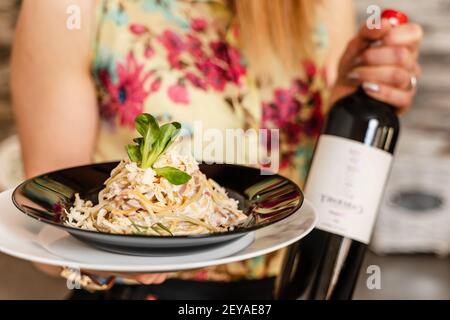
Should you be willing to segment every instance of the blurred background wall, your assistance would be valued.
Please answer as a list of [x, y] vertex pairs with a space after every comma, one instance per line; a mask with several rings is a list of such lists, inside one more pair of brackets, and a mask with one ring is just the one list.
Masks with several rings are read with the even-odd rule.
[[[407, 12], [411, 19], [422, 24], [425, 34], [421, 55], [423, 75], [419, 82], [418, 93], [411, 112], [402, 117], [402, 133], [397, 159], [381, 211], [372, 246], [373, 251], [367, 257], [365, 265], [374, 264], [381, 265], [383, 290], [368, 290], [365, 285], [365, 278], [361, 277], [354, 298], [385, 299], [450, 299], [450, 264], [448, 258], [442, 257], [448, 254], [449, 247], [450, 221], [449, 197], [450, 175], [446, 170], [450, 169], [450, 51], [450, 0], [430, 0], [426, 1], [412, 0], [355, 0], [359, 20], [364, 21], [367, 5], [377, 4], [383, 7], [393, 7]], [[63, 298], [67, 293], [64, 281], [50, 278], [38, 272], [28, 263], [0, 254], [0, 299], [25, 298]], [[0, 143], [15, 133], [11, 110], [8, 85], [10, 48], [20, 0], [0, 0]], [[409, 252], [434, 252], [441, 256], [429, 255], [404, 255]], [[8, 146], [4, 150], [10, 150], [15, 149]]]
[[17, 14], [17, 9], [19, 2], [18, 0], [2, 0], [0, 3], [0, 139], [2, 139], [9, 135], [13, 132], [13, 127], [10, 107], [9, 90], [8, 80], [9, 74], [9, 61], [10, 47], [13, 34], [13, 30]]

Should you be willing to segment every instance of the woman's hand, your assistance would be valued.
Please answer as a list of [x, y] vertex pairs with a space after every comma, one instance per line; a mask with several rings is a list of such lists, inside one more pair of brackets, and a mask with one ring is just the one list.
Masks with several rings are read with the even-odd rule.
[[331, 104], [342, 97], [351, 93], [361, 84], [365, 91], [369, 96], [397, 107], [400, 113], [409, 109], [416, 91], [414, 83], [414, 77], [419, 78], [421, 70], [418, 61], [418, 53], [423, 34], [421, 27], [416, 24], [408, 23], [392, 27], [386, 19], [381, 19], [381, 29], [368, 29], [366, 25], [362, 26], [359, 32], [348, 44], [339, 64], [338, 78], [332, 91], [330, 99]]
[[[104, 278], [122, 278], [128, 280], [135, 281], [136, 283], [148, 285], [155, 284], [160, 284], [165, 281], [167, 277], [167, 273], [131, 273], [109, 272], [105, 272], [86, 270], [82, 270], [82, 273], [91, 276], [96, 276]], [[57, 277], [61, 275], [62, 271], [61, 267], [52, 266], [43, 264], [39, 264], [35, 263], [36, 268], [50, 276]]]
[[165, 281], [167, 277], [167, 273], [132, 273], [110, 272], [103, 272], [95, 271], [83, 270], [83, 272], [91, 276], [99, 276], [105, 278], [109, 278], [113, 277], [118, 278], [122, 278], [122, 279], [134, 281], [140, 284], [149, 285], [161, 284]]

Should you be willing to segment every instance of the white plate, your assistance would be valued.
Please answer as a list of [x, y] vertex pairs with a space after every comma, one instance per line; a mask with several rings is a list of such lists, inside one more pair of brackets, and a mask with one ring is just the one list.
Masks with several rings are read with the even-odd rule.
[[[38, 235], [39, 243], [47, 250], [51, 253], [67, 260], [82, 262], [89, 262], [91, 256], [95, 256], [95, 258], [105, 264], [115, 264], [120, 255], [123, 259], [123, 254], [106, 251], [96, 248], [78, 240], [66, 232], [54, 227], [49, 226], [45, 226]], [[255, 237], [254, 232], [251, 232], [235, 240], [226, 242], [222, 244], [190, 248], [182, 248], [167, 250], [162, 249], [142, 257], [147, 257], [148, 262], [163, 265], [170, 263], [176, 258], [178, 263], [190, 263], [205, 260], [212, 260], [217, 259], [231, 255], [246, 248], [253, 242]]]
[[[167, 272], [198, 268], [229, 263], [244, 260], [269, 253], [282, 248], [299, 240], [305, 236], [314, 228], [317, 218], [315, 211], [306, 199], [300, 210], [280, 222], [254, 232], [255, 241], [251, 242], [251, 235], [238, 240], [239, 242], [227, 247], [223, 247], [224, 251], [228, 250], [224, 256], [217, 247], [202, 252], [197, 251], [193, 253], [194, 257], [189, 257], [189, 253], [183, 255], [159, 257], [151, 257], [129, 256], [106, 252], [88, 246], [70, 237], [63, 231], [55, 229], [28, 217], [15, 208], [11, 200], [12, 189], [0, 194], [0, 251], [22, 259], [45, 264], [75, 268], [103, 271], [132, 272]], [[238, 247], [245, 248], [231, 254]], [[60, 239], [60, 243], [54, 241]]]

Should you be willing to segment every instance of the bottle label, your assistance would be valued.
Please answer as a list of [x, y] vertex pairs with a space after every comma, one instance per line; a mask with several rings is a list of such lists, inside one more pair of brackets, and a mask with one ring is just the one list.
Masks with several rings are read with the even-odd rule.
[[369, 242], [379, 205], [392, 162], [392, 155], [385, 151], [345, 138], [329, 135], [321, 135], [316, 148], [314, 158], [305, 188], [305, 197], [315, 205], [319, 216], [317, 228], [329, 232], [353, 239], [366, 244]]

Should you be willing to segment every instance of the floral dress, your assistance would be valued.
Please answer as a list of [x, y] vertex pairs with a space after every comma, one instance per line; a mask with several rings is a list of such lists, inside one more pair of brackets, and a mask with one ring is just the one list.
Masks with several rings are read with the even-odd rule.
[[[320, 131], [324, 116], [324, 95], [326, 91], [323, 70], [310, 61], [304, 61], [298, 77], [287, 79], [281, 70], [274, 70], [273, 79], [263, 82], [253, 75], [239, 46], [239, 35], [232, 12], [226, 0], [99, 0], [98, 4], [92, 68], [98, 94], [101, 121], [95, 155], [95, 161], [109, 161], [126, 157], [124, 147], [135, 135], [134, 120], [137, 115], [143, 112], [151, 113], [164, 122], [174, 120], [182, 123], [183, 129], [192, 130], [193, 121], [201, 121], [204, 128], [228, 129], [265, 128], [280, 128], [280, 173], [289, 177], [301, 185], [305, 177], [315, 141]], [[283, 255], [279, 252], [247, 261], [199, 270], [177, 273], [177, 277], [188, 279], [225, 281], [240, 279], [255, 279], [276, 275]]]

